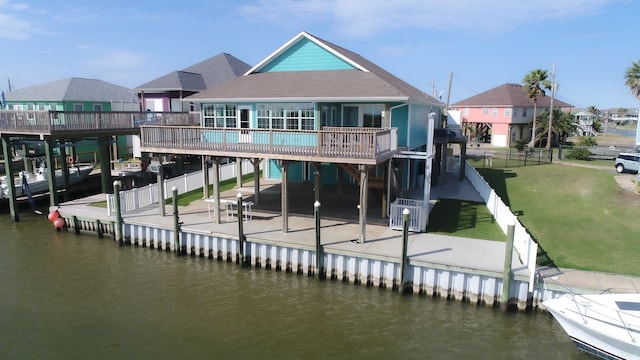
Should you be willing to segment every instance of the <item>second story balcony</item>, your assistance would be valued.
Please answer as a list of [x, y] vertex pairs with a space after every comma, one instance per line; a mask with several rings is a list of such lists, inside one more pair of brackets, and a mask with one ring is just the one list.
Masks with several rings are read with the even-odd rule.
[[97, 135], [138, 134], [139, 126], [148, 124], [161, 125], [191, 125], [199, 123], [199, 113], [173, 112], [131, 112], [119, 111], [115, 112], [53, 111], [0, 110], [0, 133], [16, 135], [72, 136], [76, 134], [89, 135]]
[[251, 129], [217, 128], [190, 126], [147, 126], [141, 126], [141, 150], [145, 152], [206, 155], [225, 157], [265, 158], [300, 161], [345, 163], [374, 165], [386, 161], [397, 152], [397, 129], [393, 128], [379, 129], [381, 128], [324, 127], [320, 130]]

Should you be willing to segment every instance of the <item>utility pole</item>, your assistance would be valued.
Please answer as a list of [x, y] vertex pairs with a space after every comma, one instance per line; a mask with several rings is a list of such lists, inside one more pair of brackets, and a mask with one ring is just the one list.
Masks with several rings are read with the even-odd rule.
[[7, 78], [8, 84], [8, 91], [10, 92], [12, 91], [12, 87], [11, 83], [10, 78]]
[[449, 80], [447, 97], [444, 112], [445, 110], [445, 119], [443, 122], [443, 128], [447, 128], [448, 111], [450, 99], [450, 96], [452, 84], [453, 71], [452, 73], [451, 71]]
[[555, 92], [556, 85], [555, 80], [556, 65], [554, 64], [553, 63], [552, 74], [551, 94], [550, 103], [549, 121], [548, 126], [548, 134], [546, 148], [549, 151], [551, 148], [552, 139], [553, 109], [553, 104]]

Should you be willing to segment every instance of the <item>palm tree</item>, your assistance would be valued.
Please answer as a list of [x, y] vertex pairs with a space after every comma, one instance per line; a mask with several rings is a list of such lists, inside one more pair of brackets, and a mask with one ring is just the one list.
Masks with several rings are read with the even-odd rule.
[[537, 101], [539, 97], [543, 97], [546, 93], [545, 90], [551, 90], [552, 85], [550, 80], [548, 80], [548, 71], [541, 69], [534, 69], [523, 78], [523, 91], [525, 91], [528, 97], [534, 104], [531, 142], [530, 147], [535, 148], [536, 135]]
[[[572, 115], [555, 108], [553, 111], [552, 132], [553, 133], [557, 134], [558, 139], [558, 143], [563, 144], [568, 136], [576, 131], [577, 125]], [[542, 134], [549, 133], [549, 112], [545, 110], [538, 117], [538, 126], [543, 129]], [[548, 139], [546, 143], [551, 143]]]
[[631, 91], [634, 96], [640, 100], [640, 59], [636, 62], [632, 62], [631, 67], [626, 70], [625, 77], [625, 85], [629, 86]]
[[[592, 115], [594, 119], [592, 123], [592, 127], [597, 133], [601, 132], [601, 120], [602, 112], [595, 105], [591, 105], [586, 111]], [[606, 125], [605, 127], [605, 137], [606, 135]]]

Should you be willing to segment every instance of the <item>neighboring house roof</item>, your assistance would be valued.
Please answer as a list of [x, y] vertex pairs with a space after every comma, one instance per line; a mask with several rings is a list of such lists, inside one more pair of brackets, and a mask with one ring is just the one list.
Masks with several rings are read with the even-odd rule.
[[75, 101], [98, 102], [137, 102], [137, 97], [130, 89], [100, 80], [92, 79], [76, 78], [72, 77], [26, 88], [14, 90], [5, 94], [7, 101], [31, 101], [35, 102], [44, 101]]
[[137, 91], [177, 91], [181, 90], [186, 91], [198, 92], [221, 84], [245, 73], [251, 66], [233, 56], [225, 53], [222, 53], [186, 68], [180, 71], [175, 71], [156, 79], [134, 88]]
[[[303, 31], [241, 76], [221, 85], [188, 97], [189, 101], [206, 102], [226, 101], [231, 99], [238, 101], [333, 101], [339, 100], [356, 101], [390, 101], [399, 102], [410, 101], [415, 103], [439, 104], [443, 103], [412, 86], [357, 54], [309, 34]], [[346, 64], [345, 69], [319, 69], [318, 66], [290, 71], [276, 71], [260, 72], [281, 56], [302, 40], [309, 40]]]
[[[530, 107], [534, 105], [520, 84], [507, 83], [497, 87], [455, 103], [450, 106], [454, 108], [465, 107], [499, 107], [497, 106]], [[539, 107], [549, 107], [551, 98], [550, 96], [538, 97], [537, 103]], [[561, 108], [571, 108], [573, 105], [554, 99], [554, 107]]]

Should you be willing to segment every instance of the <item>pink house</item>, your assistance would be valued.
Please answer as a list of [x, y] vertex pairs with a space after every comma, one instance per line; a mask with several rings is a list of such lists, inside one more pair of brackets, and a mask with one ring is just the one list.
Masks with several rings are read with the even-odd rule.
[[[533, 104], [520, 84], [508, 83], [450, 105], [452, 109], [460, 111], [462, 134], [468, 138], [470, 142], [484, 142], [499, 147], [512, 147], [517, 140], [531, 140], [531, 126], [533, 119]], [[549, 110], [551, 97], [545, 96], [538, 99], [537, 114]], [[563, 111], [571, 111], [573, 106], [564, 102], [554, 99], [554, 109], [559, 109]]]

